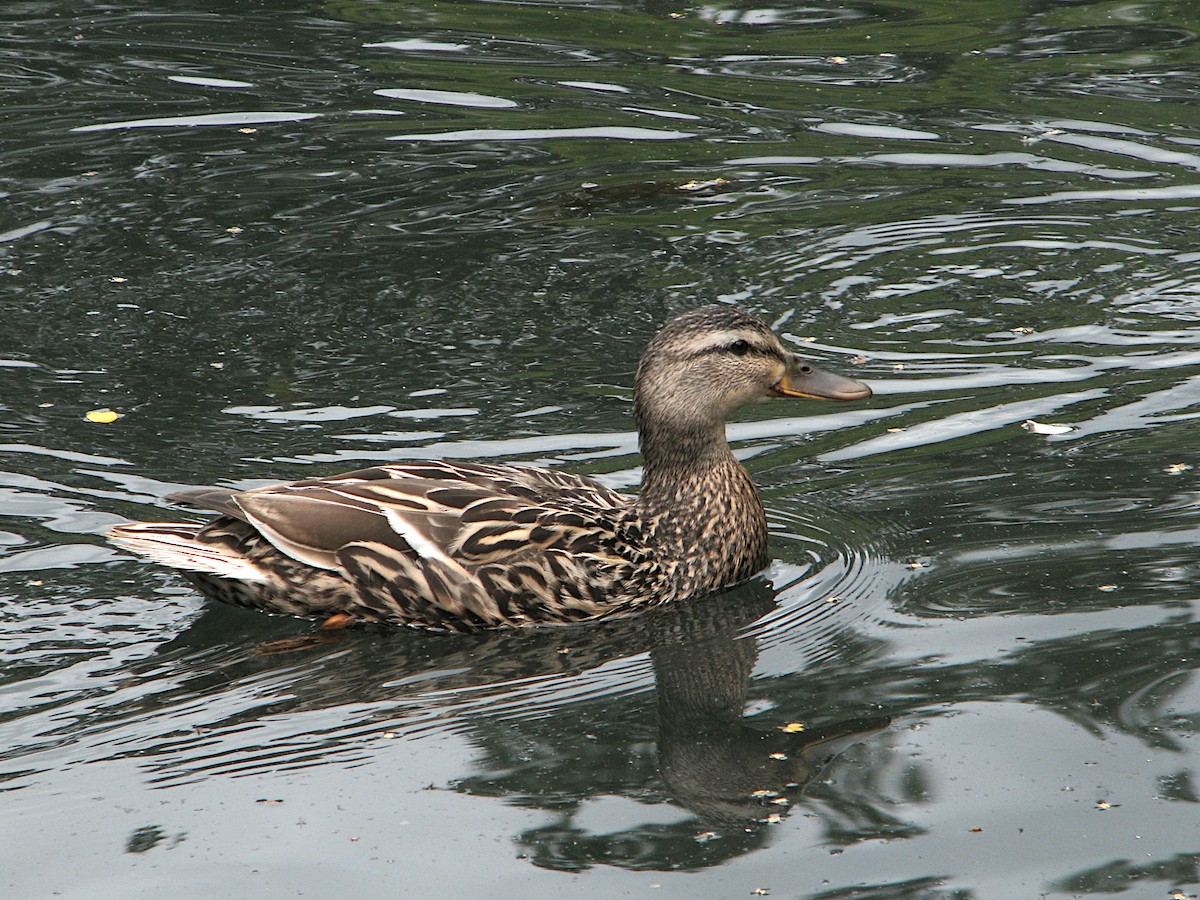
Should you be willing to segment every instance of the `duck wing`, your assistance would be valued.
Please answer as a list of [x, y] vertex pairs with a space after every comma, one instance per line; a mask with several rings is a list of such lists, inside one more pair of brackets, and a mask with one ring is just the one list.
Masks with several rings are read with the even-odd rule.
[[576, 475], [526, 467], [429, 462], [376, 467], [329, 478], [307, 480], [244, 491], [204, 489], [173, 495], [173, 499], [212, 509], [246, 523], [281, 554], [310, 566], [339, 573], [355, 587], [366, 616], [441, 627], [458, 618], [465, 627], [575, 619], [603, 612], [608, 591], [630, 572], [632, 547], [623, 522], [629, 499], [593, 481]]

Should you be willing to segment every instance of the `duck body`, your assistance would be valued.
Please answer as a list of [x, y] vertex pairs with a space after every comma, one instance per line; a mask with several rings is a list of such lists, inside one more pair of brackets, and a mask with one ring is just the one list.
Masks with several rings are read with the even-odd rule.
[[213, 487], [183, 492], [171, 498], [219, 513], [208, 523], [139, 523], [114, 527], [109, 536], [113, 543], [181, 571], [204, 593], [218, 600], [273, 613], [347, 621], [370, 621], [456, 631], [598, 619], [711, 593], [750, 578], [767, 563], [767, 520], [753, 480], [729, 450], [724, 431], [725, 417], [740, 405], [777, 395], [846, 400], [871, 396], [866, 385], [818, 370], [790, 355], [762, 322], [734, 309], [715, 307], [689, 312], [671, 321], [650, 343], [639, 365], [634, 404], [644, 465], [642, 490], [637, 497], [621, 494], [583, 476], [519, 465], [424, 462], [379, 466], [350, 473], [241, 491]]

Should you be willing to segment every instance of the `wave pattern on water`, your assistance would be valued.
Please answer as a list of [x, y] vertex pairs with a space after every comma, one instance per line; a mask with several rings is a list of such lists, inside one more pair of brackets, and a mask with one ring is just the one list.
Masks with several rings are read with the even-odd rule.
[[[27, 1], [1, 13], [0, 90], [7, 116], [0, 228], [0, 603], [2, 787], [17, 817], [60, 808], [73, 838], [60, 846], [61, 824], [14, 829], [14, 855], [38, 865], [5, 873], [14, 896], [139, 882], [150, 869], [108, 869], [114, 808], [163, 811], [186, 785], [200, 865], [240, 858], [200, 807], [241, 818], [224, 785], [287, 790], [319, 807], [335, 794], [379, 824], [382, 860], [401, 837], [392, 815], [468, 810], [506, 841], [487, 877], [526, 888], [529, 862], [623, 891], [604, 868], [711, 876], [710, 894], [747, 893], [738, 857], [789, 885], [798, 859], [814, 884], [902, 897], [1168, 890], [1193, 883], [1195, 681], [1200, 391], [1200, 254], [1194, 244], [1200, 133], [1194, 123], [1199, 24], [1185, 4], [922, 4], [898, 0], [851, 7], [570, 3], [325, 2], [304, 11], [272, 0], [247, 11], [204, 0], [187, 12]], [[719, 598], [595, 628], [457, 637], [369, 631], [314, 636], [308, 625], [208, 605], [169, 575], [118, 554], [99, 535], [116, 520], [180, 515], [164, 498], [184, 484], [252, 485], [407, 458], [496, 459], [568, 468], [632, 491], [640, 481], [629, 399], [639, 351], [658, 324], [683, 308], [733, 302], [771, 321], [797, 353], [872, 383], [873, 403], [837, 410], [781, 402], [744, 411], [728, 434], [763, 489], [775, 559], [765, 575]], [[255, 833], [274, 860], [327, 859], [331, 835], [270, 830]], [[1128, 813], [1163, 860], [1126, 866]], [[997, 874], [977, 864], [980, 826], [1016, 864]], [[406, 875], [448, 852], [406, 831]], [[176, 855], [157, 855], [158, 872], [191, 884]], [[81, 875], [50, 876], [67, 845]], [[108, 425], [86, 419], [98, 407], [124, 414]], [[1021, 427], [1029, 420], [1062, 426], [1049, 437]], [[379, 790], [434, 781], [449, 791]], [[1064, 832], [1089, 834], [1088, 846], [1063, 846]]]

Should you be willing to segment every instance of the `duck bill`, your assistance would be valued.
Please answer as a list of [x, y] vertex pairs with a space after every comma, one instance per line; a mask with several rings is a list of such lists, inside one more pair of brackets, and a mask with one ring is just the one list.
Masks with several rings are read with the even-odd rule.
[[774, 387], [775, 393], [780, 396], [837, 401], [850, 401], [867, 399], [872, 396], [871, 388], [862, 382], [822, 370], [793, 358], [783, 377]]

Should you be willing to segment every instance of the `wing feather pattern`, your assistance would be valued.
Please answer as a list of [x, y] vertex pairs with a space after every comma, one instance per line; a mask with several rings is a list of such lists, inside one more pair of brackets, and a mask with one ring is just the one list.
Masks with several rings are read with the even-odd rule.
[[604, 614], [608, 589], [630, 574], [631, 562], [641, 552], [640, 537], [623, 531], [630, 499], [582, 476], [520, 466], [449, 463], [443, 461], [379, 466], [331, 478], [293, 482], [240, 492], [215, 489], [182, 493], [177, 499], [222, 512], [248, 523], [263, 540], [285, 557], [345, 577], [359, 615], [433, 628], [483, 628], [537, 621], [565, 621]]

